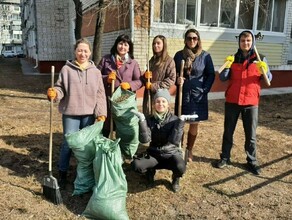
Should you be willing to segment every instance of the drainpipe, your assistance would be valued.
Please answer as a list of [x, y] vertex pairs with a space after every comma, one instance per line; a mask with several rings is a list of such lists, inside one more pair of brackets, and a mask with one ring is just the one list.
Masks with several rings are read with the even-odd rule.
[[36, 4], [36, 0], [34, 0], [34, 24], [35, 28], [34, 26], [35, 38], [35, 43], [36, 47], [35, 45], [36, 51], [35, 57], [36, 65], [33, 67], [36, 68], [38, 67], [38, 48], [37, 33], [37, 26], [36, 21], [37, 23], [37, 18], [36, 14], [37, 14]]
[[131, 40], [134, 44], [134, 1], [136, 0], [131, 0], [130, 3], [130, 32]]

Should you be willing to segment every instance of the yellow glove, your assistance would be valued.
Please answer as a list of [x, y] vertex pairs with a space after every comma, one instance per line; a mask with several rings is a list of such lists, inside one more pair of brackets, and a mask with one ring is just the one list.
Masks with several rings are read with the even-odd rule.
[[225, 59], [225, 62], [229, 61], [229, 62], [226, 66], [225, 68], [230, 68], [232, 64], [234, 61], [234, 55], [229, 55], [231, 56], [227, 56]]
[[152, 72], [150, 71], [145, 71], [144, 75], [145, 79], [152, 79]]
[[103, 121], [103, 123], [106, 119], [106, 116], [98, 116], [96, 119], [96, 121]]
[[263, 74], [262, 68], [263, 69], [265, 74], [268, 72], [268, 67], [266, 62], [262, 61], [258, 61], [257, 60], [256, 65], [260, 73]]
[[116, 80], [116, 73], [117, 72], [113, 71], [109, 73], [108, 76], [107, 82], [110, 84], [111, 84], [113, 80]]
[[57, 96], [57, 91], [53, 88], [49, 88], [47, 91], [47, 96], [49, 100], [55, 100]]
[[146, 82], [146, 85], [145, 86], [147, 90], [150, 90], [151, 88], [152, 83], [150, 82]]
[[129, 83], [127, 82], [122, 82], [120, 85], [122, 89], [127, 90], [129, 90], [131, 88]]

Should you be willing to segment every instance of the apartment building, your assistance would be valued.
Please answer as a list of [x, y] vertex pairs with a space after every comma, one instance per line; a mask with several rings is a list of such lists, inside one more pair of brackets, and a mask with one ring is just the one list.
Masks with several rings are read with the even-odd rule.
[[[142, 71], [146, 69], [147, 55], [152, 56], [151, 44], [154, 37], [160, 33], [168, 39], [168, 49], [171, 56], [184, 47], [183, 36], [186, 29], [192, 27], [200, 31], [204, 50], [208, 51], [212, 56], [216, 70], [222, 65], [226, 56], [235, 52], [238, 47], [238, 42], [236, 38], [240, 32], [246, 29], [252, 30], [256, 34], [262, 33], [262, 39], [257, 42], [258, 51], [267, 56], [271, 70], [274, 76], [272, 87], [292, 86], [292, 0], [183, 0], [117, 0], [107, 1], [105, 25], [102, 40], [102, 55], [107, 54], [118, 35], [124, 33], [130, 36], [134, 43], [134, 55], [139, 64]], [[75, 6], [73, 1], [61, 0], [22, 0], [22, 18], [24, 46], [29, 58], [35, 61], [41, 72], [49, 72], [49, 67], [52, 63], [58, 68], [68, 59], [72, 58], [73, 53], [75, 21]], [[83, 12], [82, 36], [88, 38], [92, 43], [94, 37], [98, 7], [98, 0], [82, 0]], [[224, 91], [221, 83], [216, 79], [214, 86], [212, 87], [213, 91]]]
[[0, 48], [1, 54], [5, 51], [13, 51], [17, 54], [23, 54], [22, 43], [21, 19], [20, 12], [21, 14], [20, 5], [20, 0], [3, 0], [1, 1], [0, 2]]

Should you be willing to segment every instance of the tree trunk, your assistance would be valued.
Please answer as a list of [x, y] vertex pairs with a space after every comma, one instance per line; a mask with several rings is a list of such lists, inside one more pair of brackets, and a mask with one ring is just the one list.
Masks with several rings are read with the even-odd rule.
[[93, 47], [93, 60], [96, 65], [98, 64], [101, 58], [101, 54], [102, 36], [104, 28], [105, 18], [106, 13], [105, 11], [106, 1], [102, 0], [100, 0], [99, 3], [99, 10], [97, 14], [96, 25], [94, 38]]
[[75, 40], [77, 40], [81, 38], [82, 22], [83, 17], [82, 16], [83, 12], [82, 11], [82, 2], [79, 0], [73, 0], [75, 5], [76, 18], [75, 23], [75, 28], [74, 32], [75, 36]]

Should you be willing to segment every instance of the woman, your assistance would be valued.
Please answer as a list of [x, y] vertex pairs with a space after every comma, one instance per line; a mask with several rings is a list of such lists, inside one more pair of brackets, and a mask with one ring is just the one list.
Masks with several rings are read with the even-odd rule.
[[[114, 81], [114, 88], [120, 87], [125, 90], [130, 90], [134, 92], [142, 87], [141, 74], [138, 63], [134, 60], [133, 51], [133, 44], [131, 40], [128, 35], [123, 34], [118, 36], [113, 46], [110, 51], [110, 54], [104, 56], [98, 65], [98, 69], [100, 70], [102, 74], [106, 92], [107, 97], [111, 96], [111, 85], [113, 79]], [[106, 137], [108, 137], [110, 132], [110, 119], [111, 115], [109, 111], [108, 117], [104, 125], [103, 134]], [[110, 111], [109, 104], [109, 100], [107, 104]]]
[[140, 173], [146, 173], [150, 184], [154, 182], [154, 176], [157, 169], [167, 169], [173, 171], [172, 180], [172, 188], [174, 192], [179, 191], [179, 180], [185, 172], [186, 168], [186, 165], [182, 157], [182, 153], [179, 147], [183, 132], [184, 120], [183, 121], [169, 111], [169, 102], [171, 97], [167, 89], [159, 89], [154, 96], [154, 110], [153, 115], [147, 116], [146, 121], [144, 114], [132, 111], [139, 117], [139, 139], [141, 143], [146, 143], [150, 142], [149, 148], [147, 150], [147, 154], [133, 159], [132, 165], [134, 170]]
[[91, 53], [91, 47], [89, 41], [85, 37], [76, 42], [75, 49], [75, 61], [70, 61], [68, 60], [61, 70], [59, 77], [53, 88], [48, 89], [47, 93], [49, 100], [59, 101], [59, 110], [62, 114], [63, 132], [64, 139], [61, 147], [59, 163], [59, 173], [60, 177], [59, 182], [60, 188], [65, 188], [67, 175], [71, 154], [71, 150], [68, 145], [65, 138], [66, 134], [75, 132], [85, 127], [93, 124], [95, 120], [102, 121], [106, 120], [107, 113], [105, 92], [101, 74], [94, 64], [90, 59]]
[[[168, 55], [167, 48], [167, 41], [165, 37], [161, 35], [157, 35], [153, 40], [152, 47], [153, 55], [149, 62], [149, 67], [148, 67], [150, 71], [146, 71], [144, 75], [145, 84], [145, 88], [143, 102], [143, 113], [148, 115], [152, 113], [148, 111], [152, 108], [152, 103], [150, 103], [150, 109], [149, 104], [148, 91], [150, 91], [151, 99], [152, 99], [157, 90], [163, 88], [168, 89], [175, 84], [176, 77], [176, 73], [175, 64], [173, 58]], [[148, 80], [149, 77], [150, 83]]]
[[[188, 133], [187, 138], [187, 161], [189, 162], [193, 161], [193, 156], [192, 151], [196, 138], [198, 134], [198, 129], [199, 121], [208, 120], [208, 99], [207, 95], [210, 90], [215, 78], [215, 72], [212, 60], [210, 54], [203, 50], [200, 35], [198, 31], [194, 29], [190, 29], [186, 31], [184, 37], [184, 41], [185, 45], [183, 50], [177, 52], [174, 57], [177, 72], [180, 72], [181, 61], [184, 60], [185, 62], [183, 77], [177, 77], [177, 85], [183, 85], [182, 94], [182, 110], [181, 108], [182, 114], [188, 115], [192, 115], [197, 114], [199, 117], [194, 120], [188, 121], [189, 125]], [[176, 97], [175, 108], [175, 112], [178, 113], [178, 98], [179, 94], [177, 92]]]

